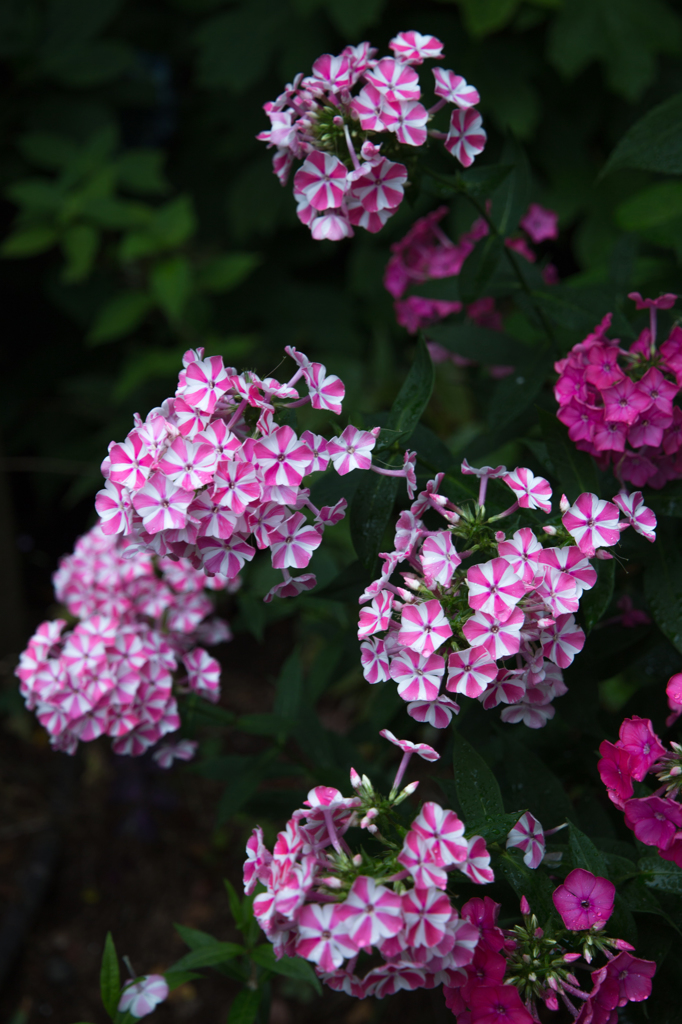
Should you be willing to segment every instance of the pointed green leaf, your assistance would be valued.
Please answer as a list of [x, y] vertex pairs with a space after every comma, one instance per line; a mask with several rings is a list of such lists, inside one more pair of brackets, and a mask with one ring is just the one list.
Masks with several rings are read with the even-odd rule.
[[628, 167], [668, 174], [682, 174], [682, 93], [678, 93], [648, 112], [631, 127], [616, 146], [601, 174], [603, 176], [618, 168]]
[[171, 322], [176, 322], [181, 319], [192, 289], [192, 271], [187, 257], [179, 255], [158, 263], [154, 266], [150, 275], [150, 286], [152, 294], [163, 311]]
[[116, 949], [112, 935], [109, 931], [106, 936], [100, 972], [100, 992], [103, 1005], [108, 1015], [113, 1020], [116, 1015], [121, 990], [120, 971]]
[[227, 1019], [227, 1024], [252, 1024], [256, 1019], [261, 1000], [262, 991], [246, 988], [240, 991], [231, 1005]]
[[569, 438], [565, 426], [552, 414], [542, 409], [538, 409], [538, 415], [544, 440], [547, 446], [547, 453], [554, 468], [554, 472], [570, 502], [574, 502], [581, 492], [597, 493], [599, 485], [596, 471], [593, 461], [587, 453], [578, 451]]
[[268, 943], [259, 946], [251, 951], [251, 958], [260, 966], [275, 973], [291, 978], [307, 982], [321, 995], [322, 987], [311, 964], [307, 961], [299, 957], [282, 956], [278, 961], [275, 957], [272, 945]]
[[677, 649], [682, 653], [682, 555], [676, 531], [669, 522], [659, 523], [656, 541], [653, 545], [645, 572], [644, 587], [648, 605], [659, 628]]
[[605, 858], [588, 837], [572, 823], [569, 823], [569, 846], [572, 862], [574, 868], [582, 868], [602, 877], [608, 877], [607, 866]]
[[132, 333], [142, 322], [152, 307], [152, 300], [148, 294], [140, 291], [126, 291], [113, 298], [99, 311], [87, 339], [91, 345], [98, 345]]
[[177, 961], [169, 970], [174, 973], [198, 968], [215, 966], [229, 961], [243, 954], [245, 950], [243, 946], [233, 943], [215, 941], [210, 945], [204, 945], [191, 951]]
[[640, 860], [638, 865], [642, 873], [644, 882], [648, 887], [676, 895], [682, 895], [682, 869], [672, 862], [666, 861], [656, 855], [644, 857]]
[[597, 581], [594, 587], [583, 594], [580, 601], [580, 608], [586, 633], [589, 634], [605, 613], [613, 597], [615, 576], [615, 559], [606, 561], [596, 560], [595, 565], [597, 573]]
[[453, 731], [454, 740], [453, 767], [457, 795], [465, 817], [465, 823], [469, 825], [469, 820], [483, 822], [496, 819], [505, 812], [499, 785], [492, 771], [481, 756], [459, 732]]

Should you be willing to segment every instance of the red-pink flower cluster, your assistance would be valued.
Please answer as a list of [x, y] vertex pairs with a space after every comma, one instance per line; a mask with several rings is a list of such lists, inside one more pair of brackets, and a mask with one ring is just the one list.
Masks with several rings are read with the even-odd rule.
[[[601, 758], [598, 766], [600, 774], [612, 802], [624, 812], [625, 823], [634, 833], [637, 839], [646, 845], [656, 847], [661, 857], [682, 867], [682, 746], [672, 740], [668, 751], [654, 731], [650, 720], [634, 716], [623, 721], [616, 744], [604, 740], [599, 747]], [[668, 701], [673, 712], [671, 719], [676, 719], [682, 709], [680, 704], [682, 675], [672, 676], [668, 686]], [[642, 782], [649, 772], [658, 779], [659, 786], [651, 796], [635, 797], [633, 782]]]
[[[450, 210], [447, 206], [442, 206], [415, 222], [404, 238], [391, 246], [392, 255], [387, 264], [384, 276], [384, 286], [393, 297], [397, 322], [413, 334], [465, 308], [459, 300], [431, 299], [416, 295], [404, 296], [409, 287], [429, 281], [458, 276], [478, 241], [489, 234], [489, 227], [484, 218], [479, 218], [455, 243], [446, 235], [440, 223]], [[521, 224], [531, 241], [536, 242], [557, 237], [557, 215], [532, 203]], [[495, 330], [502, 330], [502, 320], [493, 298], [485, 297], [466, 306], [466, 314], [478, 325]], [[471, 360], [450, 352], [441, 345], [430, 343], [429, 348], [435, 363], [451, 359], [458, 366], [471, 365]], [[507, 246], [532, 263], [538, 258], [524, 236], [504, 239]], [[556, 273], [551, 265], [543, 271], [548, 283], [555, 283]]]
[[[181, 726], [173, 683], [215, 702], [220, 694], [220, 664], [198, 643], [215, 644], [232, 638], [227, 623], [213, 615], [214, 607], [204, 587], [220, 588], [224, 584], [207, 578], [184, 559], [152, 558], [148, 553], [129, 548], [121, 537], [105, 535], [99, 525], [77, 541], [73, 554], [64, 557], [54, 577], [55, 597], [78, 622], [70, 629], [65, 619], [42, 622], [23, 653], [16, 671], [27, 707], [34, 710], [55, 748], [73, 754], [79, 741], [91, 741], [104, 734], [112, 737], [114, 753], [138, 755]], [[190, 759], [196, 745], [186, 744], [160, 754], [160, 763], [167, 768], [175, 757]]]
[[[572, 506], [563, 497], [561, 527], [520, 528], [509, 537], [499, 528], [494, 535], [486, 523], [498, 523], [518, 508], [551, 512], [550, 483], [523, 467], [508, 472], [504, 466], [475, 470], [465, 461], [461, 471], [481, 477], [478, 501], [473, 509], [458, 506], [438, 492], [444, 475], [437, 476], [397, 520], [393, 552], [382, 554], [382, 574], [362, 594], [358, 631], [364, 676], [370, 684], [394, 680], [412, 718], [444, 729], [460, 709], [454, 698], [462, 696], [478, 699], [487, 710], [503, 704], [502, 721], [540, 728], [554, 715], [553, 698], [567, 692], [561, 675], [584, 645], [585, 635], [574, 619], [582, 593], [592, 588], [598, 578], [589, 558], [611, 556], [603, 549], [615, 545], [628, 525], [654, 540], [655, 515], [641, 503], [641, 495], [619, 495], [612, 504], [589, 493], [581, 494]], [[484, 503], [488, 480], [498, 478], [512, 490], [516, 499], [507, 511], [486, 521]], [[424, 515], [434, 512], [446, 521], [446, 528], [434, 529], [426, 525]], [[494, 556], [465, 568], [464, 562], [483, 553]], [[410, 571], [402, 571], [402, 587], [391, 579], [403, 562]], [[456, 550], [455, 540], [461, 538], [464, 550]]]
[[[487, 143], [477, 106], [479, 93], [451, 69], [433, 68], [435, 102], [428, 110], [421, 102], [422, 88], [416, 68], [426, 60], [442, 60], [443, 44], [434, 37], [411, 31], [399, 33], [389, 44], [393, 56], [376, 57], [377, 51], [366, 42], [346, 47], [337, 57], [326, 53], [316, 60], [308, 77], [299, 74], [276, 100], [263, 105], [271, 123], [270, 129], [259, 134], [258, 139], [275, 148], [273, 170], [284, 186], [294, 161], [304, 161], [293, 179], [298, 218], [311, 229], [313, 238], [337, 240], [352, 235], [355, 225], [377, 233], [402, 203], [417, 148], [424, 146], [429, 137], [443, 139], [446, 150], [467, 168]], [[447, 132], [427, 128], [430, 121], [447, 103], [453, 107]]]
[[663, 345], [656, 344], [656, 313], [658, 309], [670, 309], [677, 298], [671, 294], [644, 300], [636, 293], [631, 293], [638, 309], [649, 308], [650, 324], [627, 349], [618, 340], [606, 337], [613, 315], [608, 314], [587, 338], [574, 346], [566, 357], [554, 364], [559, 377], [554, 390], [560, 408], [557, 416], [568, 428], [569, 436], [578, 448], [592, 454], [604, 469], [612, 464], [616, 477], [639, 487], [661, 488], [668, 480], [682, 477], [682, 408], [673, 402], [682, 387], [682, 329], [676, 325]]
[[[298, 366], [287, 383], [224, 366], [221, 356], [204, 357], [203, 349], [186, 351], [175, 396], [151, 411], [144, 422], [136, 414], [135, 425], [124, 442], [112, 442], [101, 470], [108, 481], [95, 500], [105, 534], [131, 537], [130, 550], [145, 550], [170, 558], [186, 558], [197, 569], [222, 581], [234, 580], [246, 562], [252, 561], [257, 549], [270, 549], [273, 567], [282, 571], [283, 579], [265, 598], [293, 596], [316, 585], [314, 573], [291, 576], [291, 569], [305, 569], [321, 541], [325, 526], [337, 523], [345, 516], [346, 501], [317, 509], [303, 483], [305, 476], [333, 465], [338, 475], [372, 467], [372, 454], [380, 428], [365, 432], [350, 425], [330, 442], [308, 430], [298, 436], [291, 426], [276, 423], [277, 411], [310, 402], [313, 408], [340, 413], [345, 391], [342, 380], [292, 347], [285, 349]], [[407, 456], [403, 470], [374, 470], [413, 479], [413, 468]], [[309, 393], [301, 399], [296, 386], [302, 380]]]

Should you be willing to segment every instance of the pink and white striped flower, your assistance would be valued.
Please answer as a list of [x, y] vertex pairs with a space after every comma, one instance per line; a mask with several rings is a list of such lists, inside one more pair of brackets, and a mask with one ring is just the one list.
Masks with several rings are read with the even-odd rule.
[[645, 506], [641, 490], [631, 493], [621, 492], [614, 498], [614, 502], [632, 528], [652, 543], [656, 538], [655, 532], [657, 521], [654, 512]]
[[539, 556], [539, 567], [550, 566], [571, 576], [576, 583], [578, 599], [582, 596], [583, 592], [592, 588], [597, 580], [597, 573], [581, 550], [575, 546], [568, 546], [560, 548], [555, 547], [542, 549]]
[[238, 520], [238, 516], [219, 504], [205, 492], [197, 496], [188, 509], [188, 515], [194, 520], [199, 523], [198, 536], [219, 538], [227, 541], [234, 533]]
[[302, 907], [298, 919], [298, 936], [296, 944], [296, 954], [317, 964], [323, 971], [331, 971], [340, 966], [344, 960], [357, 952], [358, 947], [348, 933], [344, 932], [343, 913], [338, 905], [330, 904], [324, 905], [313, 903], [308, 903]]
[[427, 657], [440, 647], [452, 634], [452, 629], [439, 601], [433, 599], [414, 605], [404, 605], [401, 616], [401, 626], [398, 638], [399, 642], [417, 653]]
[[528, 585], [533, 582], [540, 559], [544, 550], [530, 527], [524, 527], [515, 532], [511, 539], [499, 542], [498, 547], [499, 555], [508, 561], [513, 571]]
[[368, 83], [351, 102], [351, 111], [358, 119], [363, 130], [368, 131], [383, 131], [387, 130], [387, 124], [384, 120], [385, 113], [389, 122], [393, 116], [389, 108], [387, 98], [374, 86]]
[[312, 453], [308, 445], [301, 441], [291, 427], [285, 425], [275, 429], [272, 433], [259, 440], [254, 447], [254, 452], [262, 471], [265, 483], [270, 486], [279, 485], [298, 486], [309, 467], [312, 460]]
[[329, 54], [324, 54], [315, 61], [312, 67], [313, 76], [323, 83], [326, 87], [335, 91], [349, 88], [352, 84], [352, 75], [350, 61], [346, 55], [333, 56]]
[[494, 873], [490, 867], [490, 855], [487, 849], [485, 841], [481, 836], [473, 836], [467, 841], [468, 851], [466, 860], [456, 866], [476, 884], [487, 884], [494, 881]]
[[396, 134], [399, 142], [416, 147], [421, 146], [427, 141], [427, 125], [429, 116], [425, 107], [419, 101], [407, 101], [397, 103], [389, 102], [384, 119], [388, 130]]
[[215, 502], [227, 509], [236, 516], [242, 515], [249, 505], [258, 501], [261, 495], [261, 487], [258, 481], [256, 470], [252, 463], [235, 459], [220, 462], [213, 478], [213, 484], [212, 497]]
[[315, 210], [321, 211], [338, 208], [341, 204], [349, 184], [348, 171], [340, 159], [332, 154], [314, 149], [308, 156], [294, 178], [295, 192], [300, 193]]
[[185, 490], [197, 490], [211, 481], [217, 464], [217, 454], [215, 448], [208, 444], [197, 444], [179, 435], [172, 443], [158, 463], [158, 470], [162, 473], [177, 486]]
[[397, 747], [404, 753], [416, 754], [426, 761], [435, 761], [440, 759], [440, 755], [430, 746], [424, 743], [415, 743], [411, 741], [403, 739], [398, 739], [389, 729], [382, 729], [379, 734], [384, 738]]
[[452, 909], [448, 897], [436, 887], [429, 888], [414, 888], [403, 894], [403, 912], [408, 942], [413, 947], [423, 947], [431, 948], [437, 945], [444, 938], [446, 926], [452, 914]]
[[390, 591], [382, 590], [374, 597], [369, 605], [361, 609], [359, 617], [358, 638], [363, 639], [388, 628], [394, 599]]
[[447, 882], [447, 875], [442, 865], [438, 864], [429, 845], [417, 832], [411, 830], [405, 835], [402, 849], [397, 859], [409, 872], [417, 888], [427, 889], [433, 886], [442, 890], [446, 888]]
[[434, 700], [418, 700], [410, 702], [407, 707], [408, 714], [416, 721], [430, 725], [435, 728], [440, 729], [447, 728], [450, 724], [453, 714], [458, 714], [460, 709], [458, 704], [446, 696], [439, 696]]
[[364, 641], [360, 646], [360, 653], [363, 675], [367, 682], [373, 685], [379, 682], [386, 682], [389, 677], [389, 659], [385, 649], [384, 640], [373, 637]]
[[153, 760], [163, 769], [170, 769], [175, 760], [188, 761], [193, 759], [196, 753], [199, 744], [195, 741], [184, 739], [185, 740], [170, 741], [161, 745], [152, 755]]
[[169, 987], [164, 976], [156, 974], [143, 976], [138, 982], [127, 982], [124, 986], [118, 1005], [119, 1012], [124, 1013], [129, 1012], [133, 1017], [140, 1018], [148, 1015], [169, 996]]
[[142, 488], [133, 496], [133, 505], [142, 518], [144, 529], [150, 534], [155, 534], [162, 530], [183, 528], [187, 520], [187, 510], [194, 497], [194, 492], [177, 487], [162, 472], [155, 472], [149, 478]]
[[110, 445], [109, 450], [109, 472], [108, 477], [112, 482], [121, 484], [132, 491], [137, 490], [142, 487], [149, 476], [153, 462], [153, 457], [141, 440], [136, 431], [132, 430], [124, 442]]
[[434, 68], [432, 70], [435, 79], [434, 92], [438, 96], [462, 109], [467, 109], [475, 106], [481, 101], [478, 91], [467, 83], [463, 77], [456, 74], [450, 69]]
[[311, 363], [305, 374], [311, 399], [312, 408], [331, 411], [338, 415], [342, 410], [341, 404], [345, 396], [345, 386], [338, 376], [326, 373], [325, 367], [319, 363]]
[[220, 664], [217, 660], [209, 655], [207, 651], [200, 647], [196, 647], [181, 657], [186, 670], [190, 689], [211, 702], [216, 703], [219, 698], [221, 669]]
[[520, 647], [520, 633], [524, 620], [524, 614], [517, 606], [503, 622], [490, 614], [480, 611], [476, 612], [463, 626], [463, 633], [469, 643], [474, 647], [484, 647], [492, 659], [504, 658], [517, 653]]
[[541, 634], [544, 655], [564, 670], [573, 662], [575, 655], [581, 651], [585, 642], [585, 635], [582, 629], [576, 624], [574, 615], [566, 614], [557, 617], [555, 623], [544, 628]]
[[428, 585], [433, 586], [436, 582], [445, 588], [449, 587], [454, 570], [462, 561], [455, 549], [451, 534], [447, 531], [439, 531], [425, 538], [421, 549], [420, 561]]
[[544, 831], [539, 821], [529, 812], [525, 812], [508, 834], [506, 844], [507, 849], [514, 847], [522, 850], [524, 855], [523, 860], [527, 867], [535, 869], [540, 865], [545, 853], [545, 842]]
[[398, 694], [406, 701], [422, 700], [433, 701], [438, 695], [439, 689], [445, 666], [445, 661], [441, 656], [434, 654], [424, 657], [412, 650], [404, 648], [396, 655], [390, 659], [389, 676], [398, 683]]
[[575, 579], [570, 575], [550, 565], [545, 565], [543, 578], [536, 587], [535, 592], [549, 608], [554, 616], [571, 613], [577, 611], [579, 604], [579, 592]]
[[339, 475], [345, 475], [356, 469], [369, 469], [372, 461], [371, 453], [375, 446], [377, 435], [373, 432], [361, 430], [352, 426], [348, 425], [339, 437], [331, 439], [328, 445], [328, 449], [334, 468]]
[[328, 442], [321, 436], [306, 430], [301, 435], [301, 441], [308, 446], [311, 451], [312, 459], [308, 472], [311, 473], [326, 470], [329, 464], [330, 458], [328, 450]]
[[618, 526], [619, 516], [617, 507], [612, 503], [599, 498], [593, 493], [585, 492], [580, 495], [575, 502], [562, 517], [562, 523], [575, 540], [579, 547], [586, 555], [591, 556], [597, 548], [613, 546], [618, 542], [620, 534]]
[[282, 569], [307, 567], [314, 552], [320, 545], [322, 538], [322, 532], [321, 528], [308, 524], [304, 515], [300, 511], [296, 513], [270, 532], [270, 545], [272, 552], [272, 563], [274, 568]]
[[396, 58], [404, 63], [419, 65], [426, 59], [440, 59], [442, 55], [443, 43], [432, 35], [425, 35], [413, 30], [398, 33], [389, 43], [389, 47], [393, 52]]
[[224, 366], [222, 356], [212, 356], [205, 359], [195, 360], [188, 365], [184, 373], [184, 382], [178, 389], [177, 393], [187, 404], [201, 413], [212, 414], [218, 400], [230, 387], [231, 380]]
[[445, 688], [451, 692], [461, 693], [472, 698], [476, 698], [480, 696], [497, 676], [498, 668], [495, 662], [490, 657], [485, 647], [471, 647], [464, 650], [451, 653], [448, 659], [448, 674]]
[[520, 701], [514, 705], [503, 708], [500, 715], [501, 721], [510, 724], [517, 724], [522, 721], [528, 728], [538, 729], [545, 726], [555, 715], [555, 707], [550, 703], [544, 705], [534, 704], [527, 701]]
[[392, 58], [384, 58], [365, 74], [367, 81], [390, 100], [399, 101], [420, 100], [419, 76], [415, 70], [408, 65]]
[[129, 534], [131, 529], [131, 516], [132, 510], [130, 494], [124, 486], [109, 479], [105, 482], [105, 487], [96, 494], [95, 507], [100, 518], [103, 534], [110, 535], [120, 533]]
[[519, 467], [505, 475], [502, 479], [512, 489], [516, 496], [520, 507], [531, 509], [539, 509], [547, 513], [551, 513], [551, 501], [552, 491], [549, 482], [545, 479], [535, 475], [528, 469], [524, 467]]
[[522, 582], [504, 557], [497, 557], [488, 562], [473, 566], [468, 569], [466, 582], [469, 590], [468, 599], [469, 606], [476, 610], [484, 611], [503, 622], [507, 619], [527, 590]]
[[427, 802], [423, 806], [419, 814], [410, 827], [424, 839], [438, 864], [445, 867], [463, 862], [467, 858], [468, 852], [467, 841], [464, 837], [465, 826], [454, 811], [444, 809], [436, 802]]
[[400, 896], [377, 882], [371, 877], [359, 876], [354, 881], [344, 901], [344, 926], [356, 947], [361, 948], [375, 945], [382, 939], [396, 935], [403, 927], [402, 902]]
[[377, 163], [363, 165], [361, 173], [352, 184], [349, 194], [360, 203], [363, 209], [372, 212], [378, 212], [387, 209], [395, 209], [402, 201], [404, 194], [404, 187], [407, 180], [407, 170], [403, 164], [391, 161], [382, 157]]
[[311, 235], [316, 240], [323, 240], [338, 241], [343, 238], [350, 237], [354, 234], [349, 216], [345, 208], [333, 209], [316, 217], [310, 221]]
[[482, 119], [477, 110], [472, 108], [464, 110], [457, 109], [452, 112], [448, 134], [444, 144], [449, 153], [457, 159], [465, 168], [471, 166], [476, 156], [483, 152], [488, 136], [482, 126]]
[[245, 563], [252, 560], [255, 554], [255, 549], [249, 545], [241, 534], [234, 533], [228, 540], [206, 537], [199, 537], [197, 544], [203, 567], [209, 573], [224, 576], [230, 579], [235, 579], [243, 567]]

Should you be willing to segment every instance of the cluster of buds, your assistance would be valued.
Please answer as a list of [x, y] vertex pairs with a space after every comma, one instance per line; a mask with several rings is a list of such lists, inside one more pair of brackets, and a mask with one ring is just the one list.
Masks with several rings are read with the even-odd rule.
[[[624, 812], [625, 823], [642, 843], [656, 848], [661, 857], [682, 867], [682, 746], [672, 740], [668, 751], [656, 734], [650, 720], [635, 716], [623, 721], [615, 744], [605, 740], [600, 745], [599, 772], [612, 802]], [[674, 713], [669, 717], [674, 721], [682, 710], [682, 674], [676, 674], [668, 683], [668, 701]], [[643, 797], [634, 797], [634, 782], [642, 782], [650, 772], [660, 783], [652, 795]]]
[[[372, 454], [380, 428], [365, 432], [350, 425], [331, 442], [307, 430], [299, 437], [291, 426], [277, 424], [276, 413], [309, 403], [313, 408], [340, 414], [345, 390], [341, 380], [291, 346], [286, 349], [297, 367], [286, 383], [223, 366], [222, 356], [204, 357], [204, 349], [186, 351], [175, 396], [150, 412], [144, 422], [136, 414], [135, 425], [122, 443], [112, 442], [101, 469], [108, 482], [97, 496], [96, 505], [105, 535], [120, 534], [129, 539], [128, 551], [144, 550], [169, 559], [186, 558], [194, 568], [225, 582], [235, 580], [246, 562], [252, 561], [257, 549], [247, 541], [252, 537], [258, 549], [270, 549], [273, 567], [282, 571], [283, 580], [264, 598], [289, 597], [314, 587], [316, 580], [312, 572], [292, 577], [291, 569], [305, 569], [322, 539], [324, 528], [343, 519], [347, 501], [317, 509], [310, 499], [310, 490], [302, 486], [303, 478], [330, 465], [342, 476], [357, 468], [414, 478], [411, 462], [404, 469], [388, 471], [372, 467]], [[295, 385], [304, 381], [308, 392], [302, 399]]]
[[566, 357], [555, 364], [559, 379], [555, 386], [555, 396], [560, 408], [557, 416], [568, 428], [569, 436], [579, 449], [590, 452], [604, 468], [612, 465], [618, 478], [640, 487], [646, 485], [660, 489], [668, 480], [682, 477], [682, 408], [672, 403], [682, 387], [682, 328], [676, 325], [660, 348], [656, 341], [656, 311], [671, 309], [677, 297], [669, 293], [657, 299], [644, 299], [637, 293], [630, 293], [638, 309], [649, 308], [650, 324], [627, 350], [619, 340], [606, 337], [612, 318], [609, 313], [587, 338], [574, 346]]
[[[304, 161], [293, 179], [298, 218], [310, 228], [313, 238], [337, 240], [352, 235], [354, 225], [376, 233], [398, 209], [415, 163], [416, 151], [431, 138], [443, 139], [446, 150], [467, 168], [484, 148], [487, 139], [478, 110], [479, 93], [460, 76], [439, 66], [433, 69], [435, 101], [428, 110], [421, 102], [422, 90], [417, 67], [427, 60], [442, 60], [443, 44], [433, 36], [411, 31], [399, 33], [389, 44], [393, 56], [376, 57], [377, 51], [367, 42], [345, 47], [339, 56], [323, 55], [314, 62], [311, 76], [298, 75], [276, 100], [263, 106], [272, 126], [256, 137], [275, 149], [272, 168], [284, 186], [294, 161]], [[452, 107], [446, 132], [427, 126], [445, 105]]]
[[[478, 501], [458, 506], [439, 492], [444, 475], [438, 475], [398, 519], [393, 551], [382, 554], [382, 573], [362, 594], [358, 633], [364, 677], [371, 684], [394, 680], [412, 718], [444, 729], [460, 708], [453, 698], [463, 696], [479, 700], [487, 710], [503, 704], [502, 721], [540, 728], [554, 715], [553, 698], [566, 692], [562, 674], [583, 646], [585, 637], [575, 618], [583, 592], [592, 588], [598, 576], [589, 559], [613, 557], [604, 549], [615, 545], [628, 525], [653, 540], [656, 518], [642, 503], [641, 493], [618, 495], [612, 503], [585, 492], [571, 505], [563, 496], [557, 525], [519, 527], [509, 537], [498, 525], [518, 509], [551, 512], [551, 487], [546, 480], [521, 467], [508, 472], [504, 466], [474, 469], [464, 460], [462, 472], [480, 477]], [[488, 480], [498, 478], [512, 490], [516, 499], [506, 511], [488, 519], [484, 505]], [[434, 529], [424, 520], [435, 513], [446, 521], [446, 528]], [[402, 563], [407, 563], [400, 585], [392, 579]]]
[[[260, 882], [266, 889], [254, 897], [254, 915], [274, 946], [276, 955], [299, 955], [315, 964], [317, 973], [329, 986], [360, 998], [371, 995], [382, 998], [399, 990], [455, 983], [462, 968], [471, 963], [481, 933], [466, 904], [459, 912], [447, 891], [449, 873], [457, 870], [479, 885], [493, 881], [489, 853], [481, 836], [466, 836], [465, 826], [455, 812], [427, 802], [407, 830], [400, 822], [394, 808], [415, 791], [417, 782], [400, 789], [407, 764], [414, 753], [431, 762], [440, 756], [430, 746], [399, 739], [385, 729], [382, 734], [404, 752], [389, 798], [379, 795], [368, 778], [351, 770], [351, 783], [357, 795], [348, 798], [330, 787], [319, 786], [310, 791], [304, 807], [295, 812], [275, 842], [273, 854], [265, 848], [259, 827], [248, 841], [244, 875], [245, 891], [252, 894]], [[380, 853], [354, 852], [345, 837], [352, 827], [369, 830], [380, 845]], [[379, 966], [370, 965], [373, 951], [381, 959]], [[364, 964], [371, 968], [360, 977]]]
[[[232, 639], [227, 623], [213, 615], [214, 605], [204, 588], [217, 589], [224, 584], [207, 578], [184, 559], [152, 558], [147, 552], [128, 548], [123, 538], [104, 534], [97, 526], [77, 541], [73, 554], [63, 557], [53, 578], [56, 598], [73, 618], [73, 629], [64, 618], [43, 622], [32, 636], [16, 670], [22, 695], [48, 733], [55, 749], [74, 754], [79, 741], [91, 741], [104, 734], [112, 738], [115, 754], [139, 755], [181, 726], [175, 692], [192, 691], [215, 703], [220, 695], [220, 664], [198, 643], [215, 644]], [[186, 740], [158, 747], [154, 755], [162, 767], [169, 767], [174, 758], [191, 759], [197, 744]]]
[[[477, 325], [495, 330], [502, 330], [502, 318], [492, 297], [484, 297], [464, 307], [459, 300], [432, 299], [417, 295], [405, 295], [409, 288], [429, 281], [458, 276], [477, 242], [489, 234], [489, 224], [481, 217], [454, 243], [439, 225], [449, 211], [448, 206], [441, 206], [415, 222], [406, 235], [391, 246], [391, 255], [384, 274], [384, 286], [394, 299], [394, 308], [397, 322], [412, 334], [465, 309], [467, 316]], [[505, 245], [530, 262], [536, 262], [537, 256], [527, 240], [536, 243], [558, 236], [558, 219], [555, 213], [532, 203], [520, 223], [525, 235], [505, 238]], [[450, 359], [458, 366], [470, 365], [472, 361], [431, 342], [428, 347], [435, 363]], [[556, 269], [549, 263], [542, 272], [547, 284], [557, 283]], [[511, 368], [499, 366], [498, 371], [511, 372]], [[504, 376], [504, 372], [495, 372], [494, 377]]]

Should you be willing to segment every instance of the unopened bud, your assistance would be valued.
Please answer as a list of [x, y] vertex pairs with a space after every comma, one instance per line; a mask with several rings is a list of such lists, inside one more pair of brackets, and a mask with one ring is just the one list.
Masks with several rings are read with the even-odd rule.
[[548, 525], [546, 525], [541, 528], [546, 534], [553, 537], [557, 535], [557, 531], [555, 527]]
[[555, 620], [551, 617], [544, 617], [537, 620], [537, 625], [542, 629], [547, 628], [555, 624]]
[[580, 953], [566, 953], [564, 956], [564, 961], [568, 963], [572, 963], [580, 959]]
[[355, 769], [351, 766], [350, 773], [350, 781], [351, 785], [356, 791], [362, 789], [362, 780], [360, 776]]
[[609, 560], [613, 559], [613, 555], [604, 549], [600, 547], [596, 552], [596, 558], [600, 560]]
[[336, 115], [332, 120], [335, 125], [343, 125], [343, 119], [340, 115]]
[[521, 912], [524, 916], [531, 914], [531, 909], [529, 904], [525, 896], [526, 895], [522, 895], [520, 902], [520, 908]]
[[352, 861], [353, 865], [356, 867], [360, 867], [362, 863], [362, 855], [359, 853], [353, 856]]
[[374, 437], [378, 437], [382, 428], [378, 427], [379, 426], [373, 428], [369, 431]]
[[373, 819], [377, 817], [379, 812], [376, 808], [372, 807], [366, 812], [365, 816], [361, 819], [360, 824], [360, 828], [369, 828], [371, 823]]
[[570, 503], [565, 494], [562, 494], [560, 501], [560, 509], [563, 515], [568, 511], [570, 507]]
[[627, 951], [634, 951], [635, 947], [630, 944], [626, 941], [622, 939], [616, 939], [613, 944], [617, 949]]
[[394, 805], [398, 805], [414, 793], [419, 785], [419, 781], [415, 780], [404, 787], [404, 788], [392, 802]]
[[559, 1003], [557, 997], [554, 995], [545, 995], [545, 1004], [549, 1010], [554, 1011], [559, 1010]]
[[506, 539], [506, 535], [504, 531], [499, 530], [494, 533], [496, 542], [500, 543]]
[[342, 885], [340, 879], [334, 876], [328, 876], [321, 879], [322, 884], [323, 884], [329, 888], [336, 889], [340, 889]]

